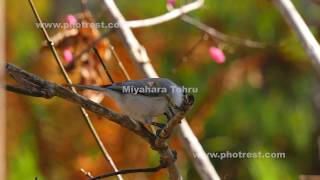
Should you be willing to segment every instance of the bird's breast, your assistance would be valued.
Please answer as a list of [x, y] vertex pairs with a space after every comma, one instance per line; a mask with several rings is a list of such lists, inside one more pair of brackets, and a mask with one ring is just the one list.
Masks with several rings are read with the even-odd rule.
[[123, 96], [120, 107], [123, 111], [140, 116], [156, 116], [161, 115], [166, 111], [167, 107], [167, 100], [163, 97], [152, 97], [137, 95], [128, 94]]

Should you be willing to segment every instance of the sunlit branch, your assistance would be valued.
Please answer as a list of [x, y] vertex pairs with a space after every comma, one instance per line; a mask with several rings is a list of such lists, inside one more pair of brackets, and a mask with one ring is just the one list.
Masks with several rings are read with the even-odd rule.
[[162, 15], [156, 17], [140, 20], [135, 20], [127, 21], [127, 23], [130, 28], [134, 28], [145, 27], [156, 25], [172, 20], [181, 16], [192, 11], [199, 9], [204, 4], [204, 0], [195, 0], [194, 2], [184, 5], [178, 8], [168, 12]]

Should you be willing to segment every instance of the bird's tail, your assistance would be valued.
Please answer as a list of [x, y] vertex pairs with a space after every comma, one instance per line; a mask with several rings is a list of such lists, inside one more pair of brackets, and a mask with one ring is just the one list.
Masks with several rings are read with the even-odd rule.
[[76, 89], [85, 90], [89, 90], [87, 89], [92, 90], [105, 92], [107, 91], [106, 86], [101, 87], [99, 86], [88, 85], [72, 84], [68, 84], [67, 86], [75, 87]]

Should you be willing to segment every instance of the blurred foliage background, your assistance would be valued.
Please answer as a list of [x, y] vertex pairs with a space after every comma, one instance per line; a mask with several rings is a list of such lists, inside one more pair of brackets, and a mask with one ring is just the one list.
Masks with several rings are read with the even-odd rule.
[[[135, 33], [148, 52], [153, 64], [161, 77], [167, 77], [185, 86], [198, 87], [200, 91], [195, 94], [196, 104], [187, 118], [193, 130], [198, 137], [206, 152], [259, 152], [286, 152], [286, 159], [266, 159], [262, 158], [244, 159], [211, 159], [222, 179], [295, 179], [302, 174], [320, 174], [319, 145], [318, 147], [320, 102], [319, 85], [313, 67], [298, 41], [286, 24], [272, 2], [265, 0], [243, 0], [239, 3], [232, 0], [206, 0], [204, 7], [190, 14], [195, 18], [229, 35], [255, 40], [269, 44], [266, 48], [258, 49], [212, 40], [202, 41], [184, 63], [182, 59], [190, 49], [204, 34], [196, 28], [178, 19], [154, 27], [135, 29]], [[36, 176], [40, 179], [86, 179], [80, 171], [81, 167], [96, 175], [111, 170], [104, 160], [81, 116], [77, 107], [60, 99], [46, 100], [7, 93], [8, 143], [8, 176], [9, 180], [32, 179]], [[8, 61], [50, 80], [63, 83], [62, 78], [50, 52], [43, 52], [39, 50], [43, 43], [41, 31], [35, 27], [35, 20], [27, 1], [10, 0], [6, 2], [7, 47]], [[143, 141], [126, 130], [112, 123], [90, 114], [105, 145], [120, 169], [127, 168], [153, 166], [158, 163], [158, 155], [149, 148]], [[66, 15], [82, 12], [80, 0], [64, 1], [34, 0], [44, 22], [63, 22]], [[137, 1], [117, 0], [116, 2], [127, 19], [141, 19], [158, 15], [166, 11], [166, 0], [141, 0]], [[310, 0], [293, 0], [295, 5], [315, 35], [319, 40], [320, 26], [320, 5]], [[170, 142], [178, 152], [178, 164], [187, 179], [200, 179], [185, 153], [179, 140], [175, 137]], [[134, 79], [141, 78], [130, 62], [126, 49], [117, 35], [112, 33], [109, 38]], [[89, 2], [90, 9], [97, 22], [110, 22], [102, 1], [94, 0]], [[222, 48], [226, 55], [226, 63], [220, 65], [211, 60], [208, 51], [209, 46], [217, 46]], [[164, 170], [157, 173], [126, 175], [127, 179], [163, 179], [167, 177]], [[105, 99], [104, 103], [115, 108], [110, 99]], [[58, 33], [57, 29], [48, 29], [51, 35]], [[124, 80], [122, 76], [115, 76], [116, 81]]]

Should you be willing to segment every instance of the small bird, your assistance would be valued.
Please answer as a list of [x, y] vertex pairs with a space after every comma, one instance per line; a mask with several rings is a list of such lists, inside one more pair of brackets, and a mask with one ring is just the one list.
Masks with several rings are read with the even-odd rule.
[[132, 80], [121, 82], [114, 83], [109, 85], [100, 86], [82, 85], [70, 85], [80, 89], [86, 89], [104, 92], [104, 94], [114, 99], [122, 112], [124, 114], [144, 124], [153, 124], [153, 118], [165, 114], [168, 120], [174, 115], [174, 109], [179, 109], [183, 102], [186, 94], [182, 88], [170, 80], [165, 78], [145, 78], [147, 79], [136, 80]]

